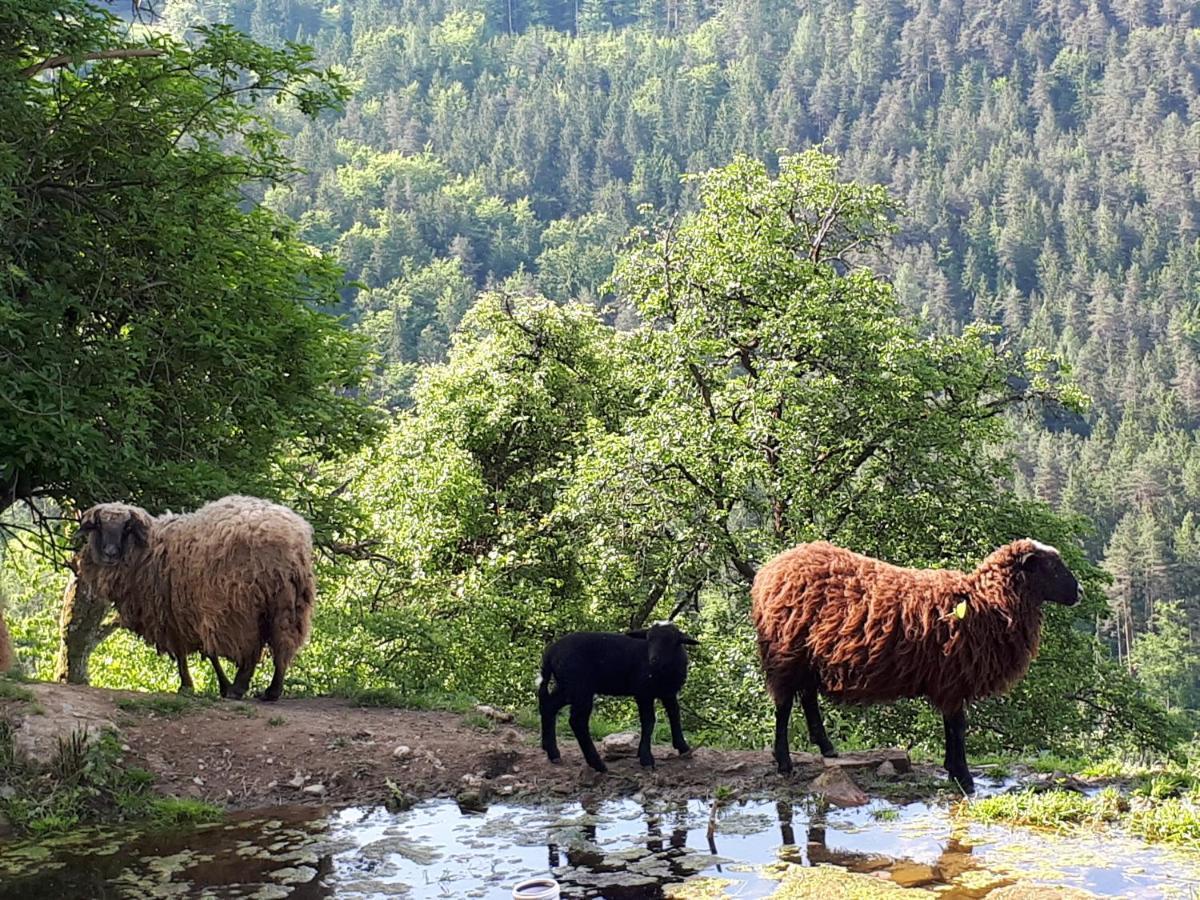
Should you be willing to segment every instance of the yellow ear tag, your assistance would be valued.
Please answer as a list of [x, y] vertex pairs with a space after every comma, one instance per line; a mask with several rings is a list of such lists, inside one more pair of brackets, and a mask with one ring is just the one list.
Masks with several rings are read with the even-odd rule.
[[965, 619], [968, 608], [967, 603], [965, 600], [956, 605], [954, 612], [955, 616], [960, 619]]

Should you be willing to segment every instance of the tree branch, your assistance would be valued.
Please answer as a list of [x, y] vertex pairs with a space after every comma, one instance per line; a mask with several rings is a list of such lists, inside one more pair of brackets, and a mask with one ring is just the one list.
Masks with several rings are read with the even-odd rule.
[[20, 73], [23, 77], [31, 78], [45, 71], [70, 65], [76, 61], [88, 61], [156, 57], [164, 55], [164, 51], [152, 48], [116, 48], [83, 54], [81, 57], [65, 54], [49, 58], [41, 62], [23, 69]]

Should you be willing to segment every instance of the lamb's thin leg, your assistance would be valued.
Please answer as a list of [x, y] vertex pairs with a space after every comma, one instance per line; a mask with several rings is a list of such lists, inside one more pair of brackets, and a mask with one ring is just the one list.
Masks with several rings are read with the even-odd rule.
[[551, 763], [558, 763], [562, 759], [557, 745], [556, 734], [557, 715], [568, 702], [562, 691], [551, 692], [544, 681], [539, 686], [539, 710], [541, 723], [542, 741], [542, 747]]
[[640, 696], [636, 698], [638, 708], [641, 730], [641, 734], [639, 746], [639, 761], [643, 767], [651, 768], [655, 765], [651, 750], [651, 743], [656, 717], [654, 706], [654, 697]]
[[681, 724], [679, 703], [677, 697], [673, 696], [661, 699], [670, 725], [673, 746], [679, 752], [682, 757], [691, 753], [691, 749], [684, 736]]
[[178, 692], [182, 694], [194, 694], [194, 684], [188, 667], [187, 656], [185, 653], [179, 653], [175, 655], [180, 681], [180, 685]]
[[807, 724], [810, 740], [817, 745], [823, 757], [833, 758], [838, 755], [825, 730], [818, 702], [818, 693], [816, 687], [806, 685], [801, 691], [801, 702]]
[[570, 725], [588, 765], [599, 772], [607, 772], [607, 767], [601, 759], [590, 736], [590, 715], [592, 711], [594, 700], [592, 696], [572, 699], [569, 717]]
[[208, 660], [211, 664], [218, 682], [220, 697], [227, 697], [230, 687], [230, 683], [221, 666], [218, 658], [216, 654], [203, 654], [204, 658]]
[[960, 707], [955, 711], [944, 713], [945, 747], [945, 766], [951, 779], [957, 782], [965, 793], [974, 793], [974, 782], [967, 763], [965, 741], [966, 717], [964, 708]]
[[794, 703], [794, 694], [789, 691], [782, 698], [775, 696], [775, 732], [774, 755], [780, 774], [789, 774], [792, 770], [789, 745], [789, 722]]
[[241, 700], [248, 689], [258, 663], [257, 656], [239, 665], [235, 678], [227, 694], [229, 699]]

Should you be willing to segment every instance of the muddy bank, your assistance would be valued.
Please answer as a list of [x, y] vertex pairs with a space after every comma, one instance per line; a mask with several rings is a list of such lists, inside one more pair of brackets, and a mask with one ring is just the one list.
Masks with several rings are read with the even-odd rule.
[[[0, 699], [0, 716], [11, 725], [17, 749], [34, 759], [51, 759], [59, 738], [79, 729], [116, 731], [129, 764], [151, 771], [157, 791], [202, 800], [236, 810], [283, 804], [371, 805], [393, 800], [398, 793], [409, 801], [477, 792], [484, 799], [572, 796], [583, 790], [600, 797], [628, 796], [639, 791], [699, 796], [718, 789], [741, 795], [782, 790], [803, 791], [829, 768], [818, 755], [795, 753], [797, 771], [787, 780], [776, 774], [769, 752], [698, 749], [688, 758], [681, 758], [669, 747], [655, 747], [656, 769], [643, 771], [634, 757], [611, 760], [609, 775], [598, 776], [585, 766], [575, 742], [562, 739], [563, 764], [549, 765], [533, 732], [475, 714], [360, 707], [339, 698], [286, 698], [274, 704], [201, 701], [182, 703], [173, 696], [31, 682], [27, 699]], [[902, 770], [907, 759], [901, 752], [849, 754], [837, 764], [850, 767], [857, 782], [872, 785], [880, 765], [889, 759]], [[885, 766], [883, 780], [902, 791], [919, 784], [925, 793], [940, 775], [937, 769], [920, 767], [893, 775]]]

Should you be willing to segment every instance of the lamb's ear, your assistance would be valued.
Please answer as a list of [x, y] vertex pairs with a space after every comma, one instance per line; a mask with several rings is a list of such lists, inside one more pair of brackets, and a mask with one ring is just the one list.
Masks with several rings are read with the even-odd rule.
[[148, 543], [149, 531], [152, 523], [149, 514], [141, 510], [136, 509], [131, 511], [129, 520], [130, 524], [130, 533], [143, 547]]
[[625, 632], [625, 636], [637, 639], [645, 639], [647, 635], [646, 629], [636, 629], [634, 630], [628, 630]]
[[700, 642], [696, 639], [686, 634], [682, 634], [680, 640], [681, 644], [695, 646], [699, 646]]

